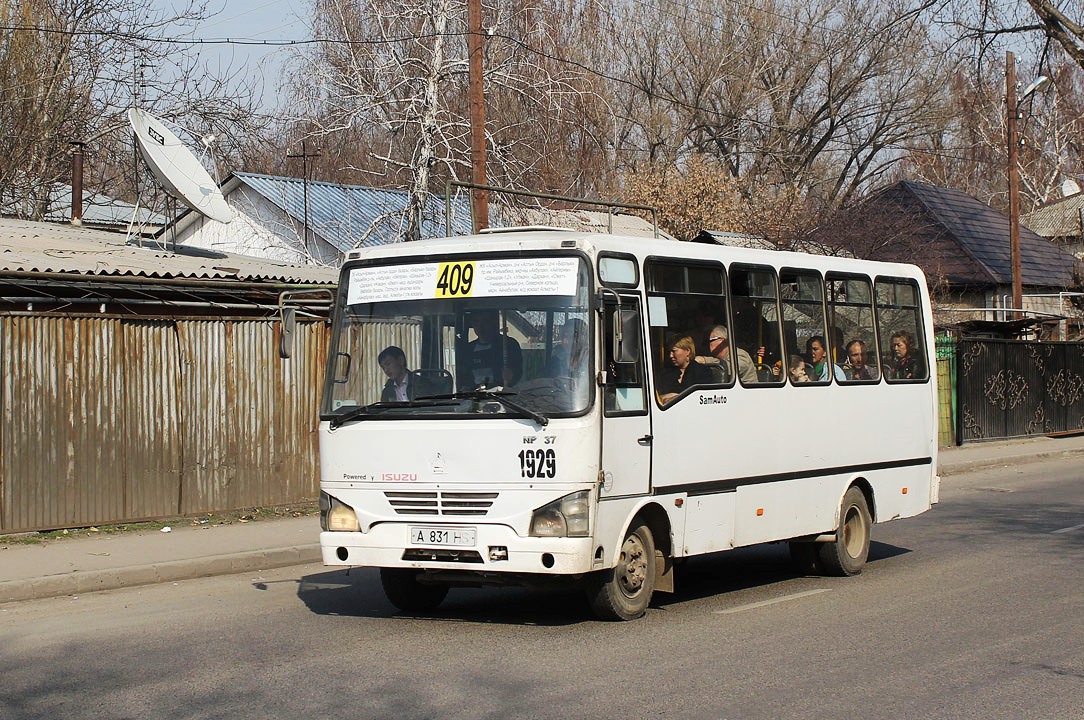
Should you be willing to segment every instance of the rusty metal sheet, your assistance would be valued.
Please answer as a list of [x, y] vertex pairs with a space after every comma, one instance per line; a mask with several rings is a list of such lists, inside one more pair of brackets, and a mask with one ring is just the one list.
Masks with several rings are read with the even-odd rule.
[[322, 321], [298, 322], [293, 359], [278, 358], [279, 323], [271, 320], [161, 320], [3, 316], [0, 325], [0, 532], [12, 532], [81, 526], [316, 499], [318, 492], [317, 415], [328, 342], [328, 329]]

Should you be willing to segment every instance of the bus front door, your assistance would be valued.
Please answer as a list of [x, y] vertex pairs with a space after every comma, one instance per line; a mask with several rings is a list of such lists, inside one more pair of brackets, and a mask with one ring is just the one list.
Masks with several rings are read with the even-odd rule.
[[602, 340], [602, 366], [605, 371], [601, 459], [602, 481], [600, 497], [615, 497], [641, 495], [651, 491], [650, 473], [652, 445], [650, 405], [647, 394], [641, 303], [636, 295], [621, 295], [620, 299], [608, 297], [603, 307]]

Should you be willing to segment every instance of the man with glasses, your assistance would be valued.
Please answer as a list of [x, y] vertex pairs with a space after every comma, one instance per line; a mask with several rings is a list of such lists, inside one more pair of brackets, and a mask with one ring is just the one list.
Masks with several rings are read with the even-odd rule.
[[[708, 349], [712, 356], [718, 360], [724, 375], [723, 381], [728, 383], [734, 374], [730, 344], [728, 338], [728, 331], [724, 326], [716, 325], [711, 330], [708, 340]], [[758, 378], [755, 365], [750, 355], [744, 349], [736, 348], [738, 376], [743, 384], [758, 383]]]

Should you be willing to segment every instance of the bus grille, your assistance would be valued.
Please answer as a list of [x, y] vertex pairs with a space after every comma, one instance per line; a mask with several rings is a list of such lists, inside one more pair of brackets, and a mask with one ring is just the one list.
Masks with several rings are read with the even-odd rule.
[[404, 515], [485, 516], [499, 493], [476, 492], [404, 491], [386, 491], [384, 494], [397, 514]]

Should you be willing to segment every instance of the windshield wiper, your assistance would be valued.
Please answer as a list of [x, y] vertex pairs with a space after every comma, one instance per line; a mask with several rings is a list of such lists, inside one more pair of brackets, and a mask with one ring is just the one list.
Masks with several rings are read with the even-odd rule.
[[329, 423], [330, 429], [334, 430], [346, 423], [356, 420], [360, 420], [371, 413], [375, 410], [379, 411], [382, 408], [377, 408], [372, 405], [355, 407], [339, 415], [332, 418]]
[[379, 414], [388, 409], [418, 407], [430, 407], [456, 404], [449, 402], [439, 402], [443, 400], [448, 400], [450, 396], [427, 396], [407, 401], [381, 401], [364, 406], [356, 407], [330, 420], [330, 429], [336, 429], [348, 422], [365, 419], [369, 414]]
[[549, 419], [544, 415], [510, 399], [508, 396], [517, 394], [513, 392], [481, 389], [457, 392], [449, 395], [433, 397], [460, 399], [479, 399], [494, 400], [509, 409], [517, 412], [533, 420], [543, 428], [548, 424]]

